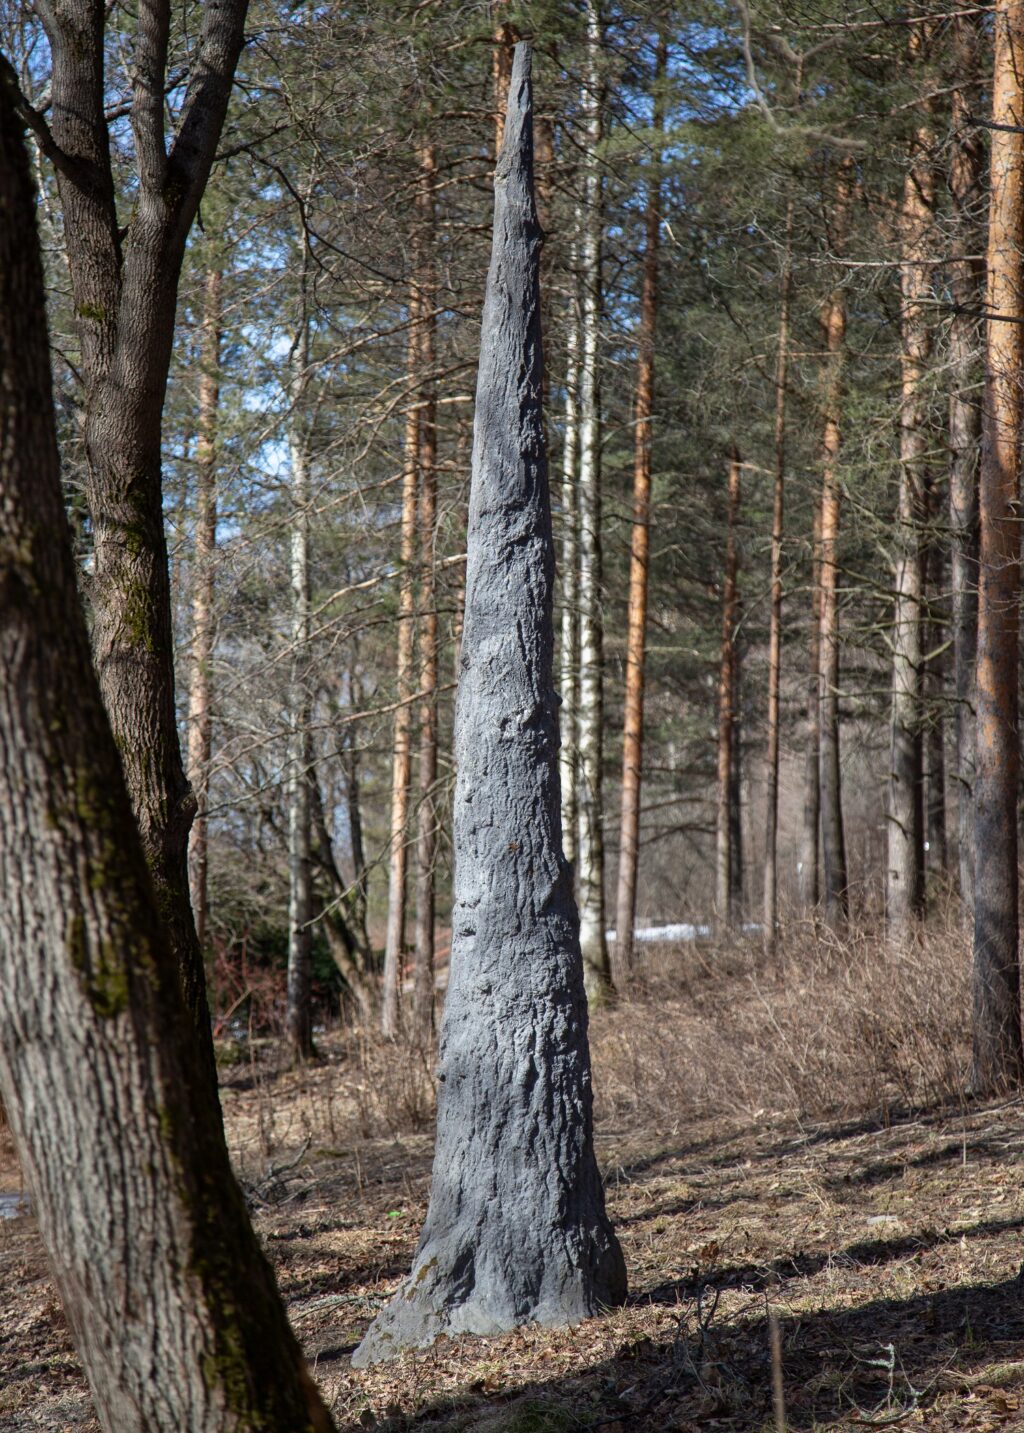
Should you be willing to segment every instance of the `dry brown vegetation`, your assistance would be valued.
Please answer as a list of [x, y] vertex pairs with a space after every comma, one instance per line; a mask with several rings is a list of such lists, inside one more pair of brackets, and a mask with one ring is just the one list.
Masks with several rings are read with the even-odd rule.
[[[1024, 1142], [1021, 1104], [971, 1105], [961, 1093], [965, 1045], [964, 945], [952, 924], [911, 952], [889, 952], [866, 932], [843, 944], [798, 928], [789, 933], [780, 969], [767, 970], [759, 947], [661, 949], [646, 956], [644, 993], [596, 1015], [593, 1026], [599, 1153], [631, 1273], [629, 1305], [572, 1331], [523, 1330], [499, 1339], [467, 1339], [368, 1373], [351, 1371], [347, 1355], [410, 1261], [425, 1208], [430, 1166], [431, 1064], [348, 1030], [321, 1037], [325, 1061], [302, 1071], [283, 1069], [273, 1042], [222, 1046], [224, 1107], [233, 1154], [300, 1338], [343, 1428], [381, 1427], [391, 1433], [444, 1428], [509, 1433], [773, 1428], [767, 1315], [780, 1321], [787, 1424], [792, 1430], [893, 1426], [944, 1431], [1024, 1428], [1024, 1292], [1018, 1279], [1024, 1211], [1019, 1171]], [[0, 1430], [94, 1428], [87, 1392], [49, 1281], [33, 1220], [0, 1221]], [[10, 1147], [0, 1153], [0, 1189], [18, 1187]]]

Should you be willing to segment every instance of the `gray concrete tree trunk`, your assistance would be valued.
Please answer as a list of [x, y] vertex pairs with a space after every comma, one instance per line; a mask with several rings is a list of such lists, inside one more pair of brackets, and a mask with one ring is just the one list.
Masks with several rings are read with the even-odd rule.
[[443, 1333], [496, 1333], [527, 1322], [558, 1326], [581, 1320], [622, 1299], [627, 1285], [623, 1257], [608, 1219], [593, 1146], [589, 1049], [578, 918], [561, 841], [556, 697], [553, 686], [553, 544], [541, 407], [542, 369], [539, 281], [540, 230], [533, 198], [530, 50], [523, 44], [516, 49], [502, 149], [497, 166], [493, 248], [485, 299], [477, 393], [465, 611], [455, 736], [458, 772], [454, 808], [455, 880], [450, 978], [441, 1035], [437, 1140], [430, 1205], [411, 1274], [371, 1327], [352, 1360], [358, 1367], [394, 1356], [404, 1347], [426, 1345]]

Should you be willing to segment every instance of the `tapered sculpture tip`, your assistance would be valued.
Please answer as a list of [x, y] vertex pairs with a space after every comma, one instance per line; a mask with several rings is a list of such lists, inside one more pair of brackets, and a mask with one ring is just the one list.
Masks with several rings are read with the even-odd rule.
[[496, 178], [502, 179], [519, 169], [532, 173], [532, 46], [526, 42], [518, 42], [514, 48], [513, 64], [508, 93], [502, 145], [496, 167]]

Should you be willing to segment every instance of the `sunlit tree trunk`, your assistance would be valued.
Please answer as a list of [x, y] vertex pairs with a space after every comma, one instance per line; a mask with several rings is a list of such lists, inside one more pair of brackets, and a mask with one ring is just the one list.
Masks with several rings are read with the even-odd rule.
[[503, 137], [515, 43], [519, 38], [516, 26], [501, 15], [508, 7], [507, 0], [492, 0], [491, 11], [494, 28], [494, 47], [492, 61], [492, 77], [495, 123], [495, 158], [500, 151]]
[[1019, 765], [1018, 700], [1020, 569], [1020, 508], [1021, 374], [1024, 363], [1024, 267], [1020, 239], [1024, 226], [1024, 105], [1024, 0], [998, 0], [995, 13], [990, 182], [986, 302], [986, 360], [979, 495], [980, 537], [977, 673], [977, 738], [975, 792], [975, 912], [973, 990], [974, 1013], [972, 1087], [977, 1094], [1018, 1087], [1024, 1074], [1020, 1012], [1017, 790]]
[[217, 513], [216, 454], [222, 331], [222, 272], [214, 265], [206, 273], [200, 335], [200, 369], [198, 427], [196, 450], [196, 506], [194, 548], [194, 579], [192, 609], [192, 657], [189, 699], [188, 772], [198, 807], [190, 838], [190, 868], [192, 903], [200, 950], [206, 950], [208, 918], [208, 825], [209, 773], [212, 745], [211, 681], [215, 633], [214, 610]]
[[395, 1037], [399, 1030], [400, 994], [406, 927], [406, 884], [408, 816], [411, 781], [412, 711], [415, 634], [414, 620], [417, 502], [421, 428], [418, 399], [421, 355], [422, 277], [417, 254], [409, 303], [408, 366], [408, 390], [405, 429], [401, 519], [396, 694], [400, 704], [394, 714], [388, 900], [383, 975], [381, 1024], [384, 1035]]
[[288, 433], [290, 468], [290, 534], [291, 650], [289, 693], [289, 741], [287, 790], [288, 814], [289, 926], [286, 1014], [287, 1035], [292, 1055], [299, 1062], [314, 1056], [311, 1001], [312, 884], [310, 783], [312, 763], [311, 706], [308, 674], [310, 651], [309, 511], [311, 498], [308, 441], [304, 403], [309, 367], [309, 321], [305, 314], [293, 348]]
[[820, 831], [821, 797], [820, 737], [821, 719], [821, 619], [822, 597], [821, 572], [821, 501], [815, 504], [812, 527], [811, 548], [811, 605], [808, 647], [809, 654], [803, 816], [798, 878], [801, 904], [805, 910], [816, 910], [820, 900], [820, 862], [821, 842]]
[[741, 489], [741, 458], [734, 446], [728, 469], [726, 524], [726, 547], [722, 589], [722, 606], [718, 701], [717, 815], [716, 826], [715, 897], [715, 922], [720, 934], [730, 929], [734, 922], [733, 839], [732, 807], [734, 798], [733, 789], [735, 673], [734, 669], [737, 603], [737, 570], [736, 529]]
[[[560, 502], [562, 519], [560, 576], [561, 604], [559, 664], [560, 674], [560, 755], [559, 760], [563, 838], [565, 854], [574, 871], [577, 857], [578, 802], [579, 635], [579, 528], [577, 466], [579, 450], [579, 362], [580, 318], [577, 280], [573, 276], [573, 293], [568, 316], [564, 418]], [[576, 265], [574, 252], [569, 267]]]
[[822, 898], [825, 919], [833, 928], [844, 924], [848, 911], [848, 885], [841, 789], [839, 703], [840, 642], [838, 600], [838, 549], [840, 525], [841, 495], [837, 472], [840, 444], [841, 367], [846, 327], [845, 294], [837, 287], [827, 301], [822, 321], [827, 353], [820, 531], [820, 626], [819, 741], [822, 871]]
[[[778, 872], [777, 849], [779, 780], [782, 600], [782, 550], [784, 523], [786, 450], [786, 408], [792, 278], [793, 204], [791, 199], [787, 205], [780, 293], [779, 326], [775, 376], [774, 450], [774, 473], [770, 573], [770, 598], [768, 663], [765, 847], [762, 920], [764, 940], [767, 950], [775, 952], [778, 926]], [[817, 818], [815, 814], [815, 847], [817, 843]]]
[[[892, 630], [891, 707], [891, 740], [887, 811], [886, 919], [891, 938], [905, 941], [924, 909], [925, 893], [924, 867], [922, 663], [924, 528], [929, 437], [926, 382], [932, 335], [926, 305], [931, 298], [932, 278], [926, 262], [933, 239], [934, 175], [930, 154], [933, 138], [930, 126], [920, 123], [913, 134], [910, 161], [904, 179], [900, 219], [901, 356], [900, 471], [896, 535], [895, 608]], [[909, 45], [911, 59], [919, 53], [921, 38], [919, 29], [912, 30]]]
[[434, 1014], [435, 914], [435, 875], [437, 844], [437, 711], [438, 625], [435, 584], [435, 545], [437, 518], [437, 428], [436, 391], [431, 373], [435, 360], [434, 286], [432, 282], [434, 185], [437, 158], [432, 144], [421, 149], [417, 213], [425, 253], [422, 334], [420, 364], [424, 382], [421, 391], [419, 454], [420, 458], [419, 529], [422, 556], [419, 611], [419, 691], [422, 695], [419, 713], [419, 780], [415, 859], [414, 1016], [420, 1039], [432, 1034]]
[[[633, 962], [642, 778], [646, 641], [649, 571], [651, 482], [659, 242], [661, 217], [661, 179], [657, 172], [648, 181], [634, 417], [634, 453], [633, 502], [628, 599], [619, 864], [616, 909], [616, 945], [621, 974], [630, 971]], [[664, 121], [663, 81], [667, 60], [667, 41], [660, 37], [655, 58], [653, 132], [659, 134]], [[653, 156], [652, 163], [660, 165], [660, 153]]]
[[601, 55], [602, 25], [596, 0], [588, 0], [584, 95], [585, 129], [585, 158], [581, 266], [582, 314], [580, 385], [579, 566], [580, 641], [579, 764], [579, 828], [577, 862], [582, 950], [588, 998], [597, 1003], [611, 991], [611, 979], [605, 919], [603, 806], [603, 661], [601, 495], [601, 422], [598, 371], [603, 295], [602, 277], [603, 189], [598, 153], [603, 135]]
[[123, 769], [92, 666], [62, 502], [42, 273], [28, 165], [7, 84], [0, 81], [0, 587], [0, 1030], [0, 1093], [60, 1298], [87, 1376], [103, 1433], [250, 1433], [257, 1428], [326, 1433], [334, 1426], [309, 1377], [231, 1167], [202, 1046], [126, 790]]
[[949, 401], [949, 475], [951, 620], [955, 691], [955, 769], [959, 888], [966, 918], [973, 926], [974, 851], [975, 673], [977, 647], [978, 543], [978, 467], [981, 409], [976, 392], [981, 373], [981, 327], [977, 315], [983, 303], [984, 261], [974, 257], [983, 241], [976, 212], [983, 190], [987, 153], [979, 128], [971, 122], [971, 98], [965, 86], [980, 83], [980, 57], [983, 46], [977, 17], [961, 17], [953, 22], [956, 72], [964, 81], [952, 95], [952, 132], [948, 184], [953, 204], [954, 231], [951, 243], [958, 256], [950, 267], [951, 288], [956, 309], [949, 323], [950, 396]]

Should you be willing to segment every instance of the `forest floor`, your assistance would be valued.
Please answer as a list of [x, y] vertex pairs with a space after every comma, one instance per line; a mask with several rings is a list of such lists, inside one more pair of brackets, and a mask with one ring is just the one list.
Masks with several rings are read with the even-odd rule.
[[[445, 1428], [493, 1433], [653, 1433], [657, 1430], [773, 1430], [769, 1316], [779, 1324], [787, 1428], [794, 1430], [897, 1427], [941, 1432], [1024, 1429], [1024, 1104], [954, 1104], [811, 1123], [773, 1111], [712, 1118], [695, 1113], [647, 1127], [604, 1110], [596, 1140], [612, 1215], [626, 1254], [631, 1290], [627, 1305], [566, 1332], [527, 1328], [500, 1338], [465, 1338], [369, 1371], [352, 1370], [348, 1356], [409, 1265], [428, 1196], [431, 1144], [422, 1069], [389, 1086], [391, 1132], [381, 1130], [381, 1072], [364, 1040], [338, 1034], [322, 1038], [323, 1063], [298, 1071], [281, 1068], [274, 1045], [257, 1043], [223, 1070], [223, 1100], [231, 1150], [299, 1337], [341, 1428], [397, 1433]], [[86, 1386], [56, 1299], [31, 1215], [0, 1221], [0, 1433], [95, 1428]], [[20, 1187], [12, 1150], [0, 1129], [0, 1194]]]

